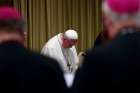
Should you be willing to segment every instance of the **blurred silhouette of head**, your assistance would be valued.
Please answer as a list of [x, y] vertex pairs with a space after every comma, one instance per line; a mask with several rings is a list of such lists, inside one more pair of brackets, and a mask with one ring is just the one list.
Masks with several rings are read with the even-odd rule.
[[26, 32], [24, 32], [24, 24], [25, 26], [22, 14], [17, 10], [15, 8], [7, 6], [3, 6], [1, 7], [0, 8], [0, 43], [11, 41], [15, 41], [19, 43], [24, 44], [25, 36]]
[[108, 37], [110, 38], [108, 39], [113, 39], [120, 30], [121, 28], [126, 27], [132, 26], [133, 27], [140, 27], [140, 0], [104, 0], [103, 5], [103, 9], [104, 21], [104, 25], [106, 29]]

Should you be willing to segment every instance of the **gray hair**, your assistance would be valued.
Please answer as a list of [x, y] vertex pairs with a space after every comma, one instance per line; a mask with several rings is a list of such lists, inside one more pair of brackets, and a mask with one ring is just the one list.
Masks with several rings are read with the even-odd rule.
[[[102, 6], [102, 11], [104, 12], [105, 16], [110, 17], [112, 22], [115, 23], [118, 21], [121, 21], [130, 19], [135, 21], [135, 23], [136, 21], [139, 26], [140, 26], [140, 11], [136, 12], [138, 13], [132, 14], [126, 14], [128, 13], [124, 14], [119, 14], [112, 10], [111, 9], [106, 1], [107, 0], [104, 0]], [[121, 2], [121, 1], [120, 0], [120, 2]]]

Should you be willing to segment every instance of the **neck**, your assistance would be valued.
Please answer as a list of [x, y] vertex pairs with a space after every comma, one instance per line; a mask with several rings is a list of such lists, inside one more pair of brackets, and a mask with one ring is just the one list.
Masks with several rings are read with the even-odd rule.
[[0, 32], [0, 44], [3, 43], [11, 41], [17, 42], [18, 43], [24, 45], [23, 42], [24, 42], [23, 38], [20, 38], [22, 37], [18, 34], [14, 33], [10, 34], [12, 33], [9, 34]]

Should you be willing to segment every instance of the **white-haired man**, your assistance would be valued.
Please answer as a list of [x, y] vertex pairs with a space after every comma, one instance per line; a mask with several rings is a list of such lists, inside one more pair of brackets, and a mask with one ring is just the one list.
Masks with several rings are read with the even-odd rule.
[[[137, 27], [135, 26], [139, 27], [140, 23], [140, 10], [139, 12], [140, 8], [139, 9], [140, 5], [140, 1], [138, 0], [127, 0], [129, 1], [124, 0], [120, 1], [116, 0], [105, 0], [103, 4], [103, 12], [104, 20], [104, 24], [107, 30], [107, 35], [110, 41], [111, 40], [118, 34], [118, 33], [122, 27], [134, 26]], [[117, 5], [118, 4], [120, 5]]]
[[53, 37], [46, 43], [41, 52], [44, 55], [46, 55], [57, 60], [62, 68], [65, 74], [65, 72], [67, 73], [71, 73], [75, 72], [77, 68], [77, 64], [78, 60], [77, 53], [76, 49], [74, 45], [76, 44], [78, 39], [78, 35], [76, 31], [71, 29], [63, 33], [61, 33]]
[[140, 93], [140, 41], [140, 0], [105, 0], [103, 4], [103, 11], [106, 18], [105, 17], [106, 21], [105, 24], [107, 29], [108, 29], [109, 42], [104, 45], [95, 48], [90, 51], [86, 54], [83, 66], [79, 72], [77, 73], [74, 84], [73, 89], [75, 92], [73, 93]]

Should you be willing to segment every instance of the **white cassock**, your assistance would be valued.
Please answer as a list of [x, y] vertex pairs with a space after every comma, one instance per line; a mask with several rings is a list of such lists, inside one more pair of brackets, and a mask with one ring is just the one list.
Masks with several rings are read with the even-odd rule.
[[42, 54], [50, 57], [53, 58], [58, 61], [58, 62], [62, 68], [62, 69], [64, 72], [65, 73], [74, 73], [76, 71], [77, 67], [78, 60], [77, 53], [75, 46], [74, 46], [70, 48], [64, 49], [62, 46], [62, 42], [61, 37], [62, 33], [61, 33], [57, 35], [52, 38], [46, 43], [41, 52]]

